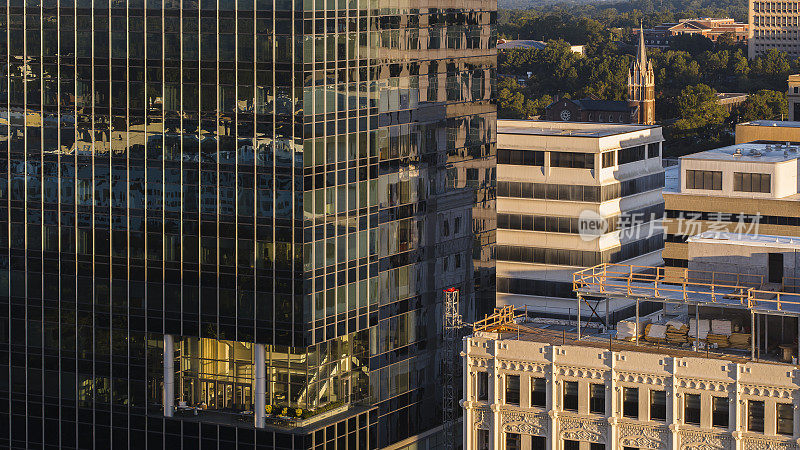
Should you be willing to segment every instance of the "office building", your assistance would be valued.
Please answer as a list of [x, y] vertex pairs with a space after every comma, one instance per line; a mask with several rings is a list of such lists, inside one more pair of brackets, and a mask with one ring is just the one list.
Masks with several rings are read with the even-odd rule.
[[[688, 267], [689, 259], [687, 238], [708, 231], [800, 237], [800, 166], [798, 162], [800, 154], [796, 145], [770, 141], [753, 141], [715, 149], [681, 157], [679, 165], [666, 168], [666, 185], [664, 190], [666, 242], [663, 253], [665, 265], [672, 267]], [[737, 142], [744, 133], [747, 139], [759, 136], [775, 136], [788, 138], [784, 132], [796, 133], [798, 122], [779, 122], [760, 121], [737, 125]]]
[[742, 144], [750, 142], [759, 141], [796, 144], [800, 142], [800, 122], [796, 121], [758, 120], [748, 121], [750, 122], [737, 123], [735, 129], [735, 144]]
[[0, 385], [0, 448], [244, 448], [372, 448], [413, 443], [441, 425], [439, 347], [441, 289], [460, 288], [466, 320], [493, 301], [495, 107], [491, 104], [495, 69], [495, 5], [491, 2], [416, 4], [413, 8], [379, 1], [168, 1], [53, 2], [10, 3], [0, 14], [3, 25], [0, 122], [2, 144], [2, 256], [0, 342], [6, 370]]
[[797, 121], [800, 117], [800, 74], [794, 74], [789, 76], [787, 81], [788, 83], [787, 100], [788, 106], [788, 121]]
[[800, 25], [797, 20], [800, 16], [799, 5], [793, 2], [785, 2], [748, 0], [748, 22], [750, 26], [748, 42], [748, 57], [753, 58], [772, 49], [787, 53], [789, 56], [796, 57], [800, 56]]
[[[773, 282], [773, 255], [782, 257], [781, 275], [793, 272], [800, 260], [797, 256], [800, 240], [776, 236], [705, 233], [690, 241], [690, 269], [673, 275], [662, 268], [605, 264], [575, 273], [576, 307], [583, 306], [584, 315], [572, 321], [549, 321], [527, 318], [522, 310], [503, 309], [475, 325], [472, 335], [464, 339], [464, 447], [473, 449], [578, 450], [623, 449], [796, 449], [800, 428], [797, 337], [800, 333], [800, 287], [796, 278]], [[611, 298], [625, 298], [639, 303], [652, 302], [672, 308], [646, 315], [596, 326], [604, 320], [593, 315], [592, 303]]]
[[633, 264], [660, 265], [663, 236], [660, 225], [664, 205], [661, 191], [664, 183], [664, 173], [661, 163], [662, 131], [658, 126], [510, 120], [499, 120], [498, 125], [497, 275], [498, 305], [526, 306], [537, 313], [562, 317], [575, 313], [572, 297], [572, 274], [576, 270], [606, 262], [628, 261]]

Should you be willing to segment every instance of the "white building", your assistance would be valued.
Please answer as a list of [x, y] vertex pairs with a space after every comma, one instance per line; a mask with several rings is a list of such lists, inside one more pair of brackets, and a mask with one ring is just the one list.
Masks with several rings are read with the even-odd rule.
[[[564, 317], [575, 313], [571, 277], [574, 271], [605, 262], [625, 262], [644, 265], [660, 265], [663, 234], [659, 227], [664, 207], [662, 193], [664, 174], [661, 164], [661, 127], [645, 125], [499, 120], [497, 160], [498, 199], [497, 261], [498, 305], [527, 306], [530, 311]], [[614, 302], [612, 309], [624, 306], [630, 302]]]

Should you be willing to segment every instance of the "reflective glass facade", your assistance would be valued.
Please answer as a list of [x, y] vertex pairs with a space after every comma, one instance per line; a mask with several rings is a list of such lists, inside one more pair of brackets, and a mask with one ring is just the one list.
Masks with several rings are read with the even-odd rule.
[[[441, 423], [440, 367], [441, 289], [452, 286], [461, 288], [462, 312], [469, 320], [494, 306], [495, 166], [495, 1], [442, 2], [373, 0], [0, 0], [0, 319], [0, 354], [9, 369], [0, 379], [0, 448], [103, 448], [373, 448], [399, 442]], [[298, 428], [177, 417], [164, 417], [164, 335], [175, 335], [175, 371], [201, 380], [198, 362], [179, 351], [213, 338], [239, 349], [230, 388], [241, 393], [221, 396], [236, 404], [246, 404], [249, 356], [242, 356], [251, 343], [267, 346], [267, 404], [312, 410], [334, 402], [344, 411]]]

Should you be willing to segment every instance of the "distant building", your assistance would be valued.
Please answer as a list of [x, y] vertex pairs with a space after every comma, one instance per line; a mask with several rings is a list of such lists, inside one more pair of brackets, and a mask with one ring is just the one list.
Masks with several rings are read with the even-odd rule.
[[[666, 267], [689, 267], [689, 257], [687, 241], [691, 236], [708, 231], [752, 233], [796, 237], [800, 237], [800, 147], [782, 142], [756, 141], [706, 151], [682, 157], [679, 165], [666, 168], [666, 183], [663, 194], [665, 205], [664, 227], [667, 234], [663, 256]], [[780, 127], [798, 133], [799, 122], [790, 122], [796, 124], [795, 128]], [[753, 125], [743, 124], [747, 131], [752, 132]], [[741, 126], [737, 130], [737, 139], [740, 134]], [[771, 131], [774, 127], [765, 127]]]
[[665, 48], [669, 46], [672, 37], [680, 35], [700, 35], [706, 37], [715, 42], [722, 34], [729, 33], [733, 35], [735, 42], [747, 42], [749, 31], [749, 24], [737, 22], [731, 18], [701, 18], [697, 19], [683, 19], [676, 23], [664, 23], [649, 29], [644, 30], [645, 44], [649, 47]]
[[718, 104], [726, 108], [729, 113], [737, 106], [745, 102], [749, 95], [745, 93], [716, 93]]
[[[664, 179], [661, 158], [662, 130], [656, 126], [510, 120], [498, 120], [497, 195], [497, 301], [499, 305], [528, 306], [531, 310], [559, 317], [566, 316], [573, 303], [571, 279], [574, 271], [601, 263], [626, 261], [635, 264], [656, 265], [661, 263], [660, 251], [663, 247], [663, 234], [659, 225], [663, 212], [662, 190]], [[612, 305], [615, 310], [628, 304]]]
[[788, 121], [795, 121], [800, 119], [800, 74], [793, 75], [789, 75], [788, 80], [788, 89], [787, 93], [788, 109]]
[[[497, 45], [497, 50], [522, 49], [534, 49], [541, 50], [545, 48], [549, 45], [547, 42], [536, 40], [511, 40], [499, 39]], [[570, 45], [570, 48], [573, 52], [582, 56], [585, 55], [585, 45]]]
[[631, 66], [628, 76], [627, 100], [603, 100], [591, 98], [579, 99], [560, 99], [547, 106], [545, 112], [545, 118], [549, 121], [561, 121], [615, 123], [631, 123], [651, 125], [655, 123], [655, 79], [652, 63], [647, 59], [643, 32], [640, 28], [640, 36], [636, 59]]
[[751, 24], [748, 41], [748, 57], [753, 58], [771, 49], [785, 52], [794, 57], [800, 57], [800, 39], [798, 39], [798, 31], [800, 11], [798, 2], [782, 2], [749, 0], [748, 22]]
[[784, 143], [788, 142], [793, 143], [800, 143], [800, 122], [796, 121], [756, 120], [748, 122], [740, 123], [736, 125], [735, 134], [735, 143], [739, 144], [756, 141], [768, 141]]

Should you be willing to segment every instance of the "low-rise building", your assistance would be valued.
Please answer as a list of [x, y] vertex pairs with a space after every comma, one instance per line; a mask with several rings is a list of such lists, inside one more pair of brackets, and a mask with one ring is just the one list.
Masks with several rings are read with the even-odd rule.
[[788, 104], [788, 121], [796, 121], [800, 119], [800, 74], [795, 74], [793, 75], [789, 75], [788, 80], [787, 102]]
[[[574, 271], [604, 262], [629, 262], [633, 264], [656, 265], [661, 263], [660, 252], [663, 246], [663, 233], [660, 226], [663, 210], [662, 190], [664, 177], [661, 161], [662, 132], [659, 126], [509, 120], [498, 120], [497, 193], [498, 228], [496, 244], [498, 304], [524, 306], [540, 314], [567, 317], [574, 306], [572, 298], [572, 275]], [[611, 306], [616, 310], [629, 304], [622, 302]]]
[[[686, 242], [689, 237], [708, 231], [760, 234], [798, 237], [800, 233], [800, 147], [779, 142], [756, 141], [719, 148], [681, 157], [680, 165], [665, 168], [666, 183], [663, 195], [665, 206], [665, 218], [663, 222], [666, 233], [666, 239], [663, 257], [665, 265], [673, 267], [687, 267], [689, 258]], [[737, 126], [737, 141], [741, 134], [765, 134], [777, 127], [748, 123]]]
[[722, 34], [730, 33], [735, 43], [736, 42], [746, 43], [749, 35], [749, 24], [737, 22], [731, 18], [701, 18], [697, 19], [683, 19], [676, 23], [664, 23], [649, 29], [645, 30], [645, 42], [648, 47], [668, 48], [672, 37], [682, 35], [698, 35], [706, 37], [715, 43]]

